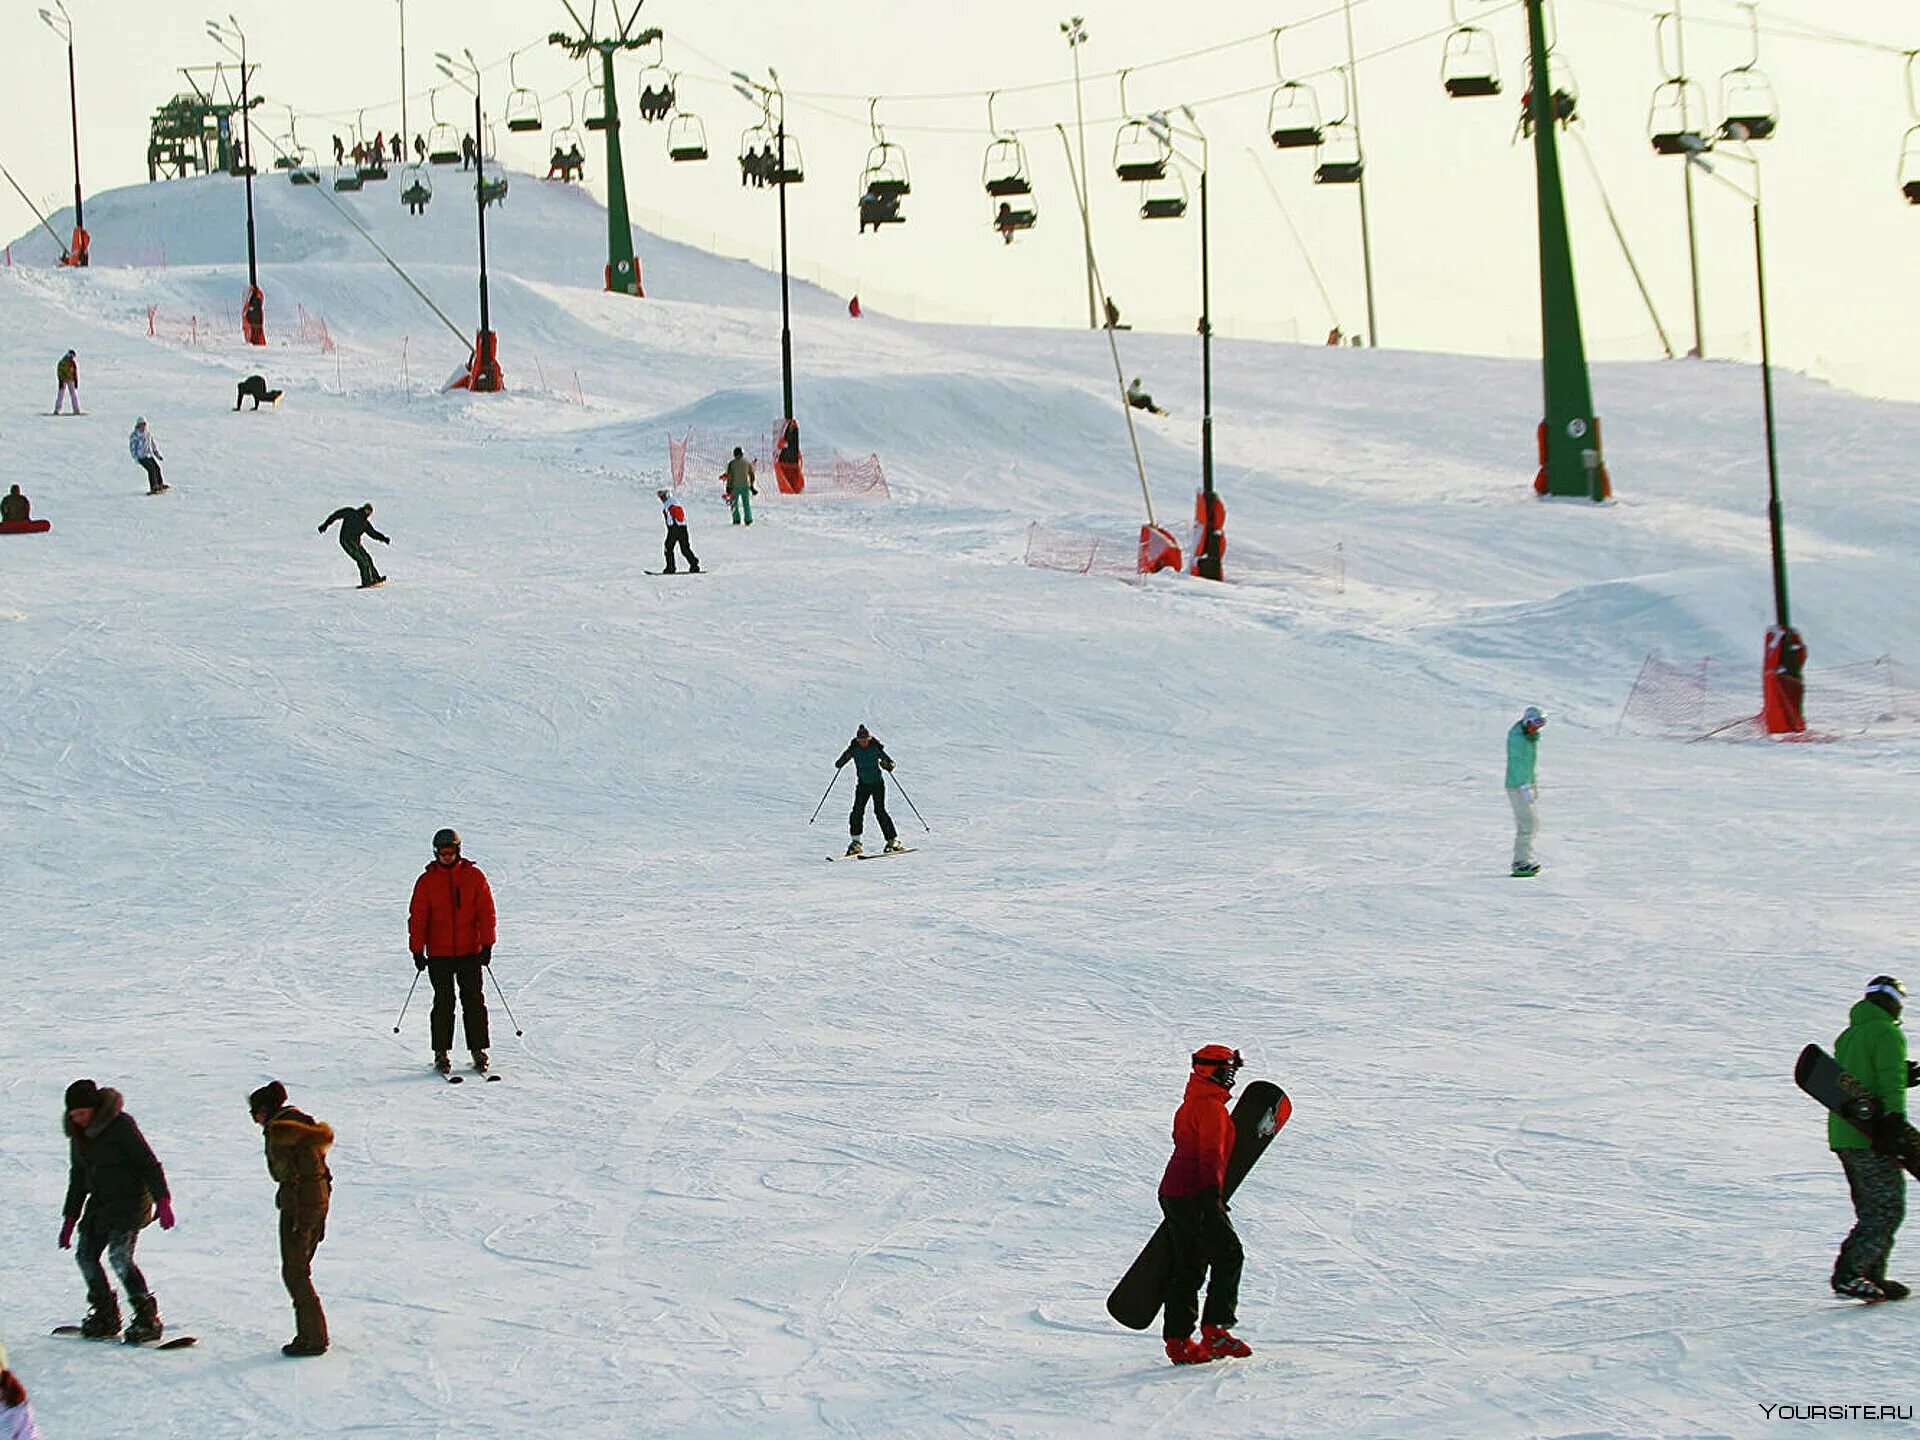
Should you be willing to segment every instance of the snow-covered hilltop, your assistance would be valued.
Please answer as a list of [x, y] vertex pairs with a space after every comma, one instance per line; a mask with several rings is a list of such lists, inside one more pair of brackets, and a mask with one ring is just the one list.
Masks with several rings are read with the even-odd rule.
[[[1232, 585], [1161, 576], [1134, 587], [1021, 565], [1031, 523], [1127, 539], [1143, 516], [1104, 335], [908, 326], [796, 290], [796, 405], [813, 461], [878, 453], [893, 499], [761, 495], [752, 529], [728, 526], [714, 475], [687, 479], [699, 578], [656, 578], [671, 437], [753, 444], [780, 413], [778, 277], [640, 236], [647, 301], [601, 294], [605, 215], [582, 196], [518, 174], [488, 227], [506, 395], [436, 394], [465, 349], [323, 198], [265, 176], [257, 184], [269, 347], [238, 343], [245, 237], [237, 183], [182, 181], [89, 198], [98, 268], [53, 271], [48, 237], [22, 237], [0, 279], [5, 469], [53, 532], [0, 539], [0, 928], [5, 945], [0, 1330], [48, 1437], [386, 1435], [1521, 1437], [1770, 1434], [1760, 1403], [1885, 1398], [1900, 1312], [1836, 1310], [1824, 1284], [1850, 1210], [1819, 1111], [1790, 1082], [1794, 1052], [1837, 1032], [1867, 976], [1910, 970], [1913, 740], [1899, 731], [1825, 745], [1681, 744], [1614, 725], [1647, 653], [1752, 665], [1771, 611], [1757, 376], [1732, 364], [1600, 368], [1594, 382], [1619, 504], [1596, 509], [1533, 499], [1534, 366], [1426, 355], [1219, 342], [1214, 406]], [[1788, 554], [1816, 727], [1823, 667], [1915, 653], [1918, 411], [1783, 377], [1779, 393]], [[1253, 1358], [1187, 1372], [1106, 1318], [1101, 1301], [1157, 1219], [1153, 1195], [1190, 1050], [1224, 1041], [1294, 1097], [1295, 1116], [1233, 1204], [1249, 1257], [1241, 1311]], [[119, 1088], [167, 1167], [180, 1225], [140, 1244], [169, 1325], [201, 1338], [177, 1355], [88, 1348], [44, 1335], [84, 1307], [78, 1272], [54, 1244], [66, 1178], [59, 1095], [79, 1075]], [[429, 1072], [423, 995], [408, 1012], [407, 896], [440, 826], [457, 825], [499, 900], [496, 976], [526, 1038], [495, 1014], [497, 1085], [448, 1088]], [[336, 1132], [334, 1211], [314, 1269], [334, 1335], [327, 1359], [289, 1364], [269, 1181], [245, 1096], [273, 1076]], [[472, 210], [445, 180], [426, 217], [408, 217], [393, 184], [338, 199], [469, 336], [476, 322]], [[1198, 341], [1127, 333], [1121, 360], [1172, 411], [1140, 436], [1159, 518], [1183, 531], [1198, 473]], [[840, 866], [851, 776], [807, 819], [859, 722], [882, 736], [930, 833], [891, 799], [918, 855]], [[1508, 879], [1503, 732], [1526, 703], [1543, 705], [1541, 877]], [[320, 521], [373, 502], [391, 584], [365, 594]], [[124, 444], [136, 415], [151, 420], [174, 490], [152, 499]], [[86, 416], [50, 419], [56, 360], [73, 347]], [[279, 409], [233, 414], [234, 383], [255, 371], [288, 392]]]

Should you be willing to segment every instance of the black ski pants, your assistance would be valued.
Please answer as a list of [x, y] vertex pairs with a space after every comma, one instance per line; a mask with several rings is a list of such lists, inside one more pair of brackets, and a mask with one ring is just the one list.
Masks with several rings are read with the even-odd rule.
[[166, 486], [158, 461], [151, 457], [139, 459], [138, 463], [146, 473], [150, 487], [150, 492], [157, 492]]
[[896, 838], [896, 829], [885, 807], [885, 785], [882, 779], [869, 784], [864, 782], [857, 784], [850, 820], [851, 835], [856, 838], [862, 836], [865, 812], [870, 800], [873, 807], [875, 818], [886, 841], [890, 843]]
[[437, 1053], [450, 1050], [452, 1045], [456, 984], [467, 1046], [471, 1052], [489, 1048], [489, 1025], [479, 955], [429, 959], [428, 970], [434, 993], [430, 1022], [432, 1048]]
[[[1212, 1326], [1231, 1327], [1237, 1321], [1237, 1300], [1244, 1259], [1241, 1243], [1217, 1196], [1162, 1197], [1158, 1200], [1164, 1215], [1173, 1256], [1164, 1303], [1163, 1334], [1168, 1339], [1191, 1338], [1197, 1318]], [[1203, 1279], [1207, 1281], [1204, 1315], [1200, 1312], [1199, 1293]]]
[[664, 567], [667, 573], [675, 573], [676, 566], [675, 547], [685, 557], [691, 571], [698, 572], [699, 562], [690, 549], [688, 529], [684, 524], [668, 525], [664, 548]]
[[1887, 1262], [1898, 1228], [1904, 1219], [1906, 1175], [1899, 1160], [1863, 1148], [1836, 1151], [1846, 1174], [1857, 1221], [1843, 1242], [1835, 1264], [1833, 1278], [1837, 1283], [1860, 1275], [1877, 1283], [1885, 1278]]
[[83, 1222], [78, 1230], [75, 1257], [87, 1284], [89, 1301], [104, 1306], [115, 1301], [102, 1260], [103, 1253], [120, 1280], [130, 1302], [142, 1301], [150, 1292], [146, 1281], [134, 1258], [139, 1231], [135, 1228], [119, 1229]]
[[343, 532], [339, 542], [342, 548], [354, 561], [359, 569], [361, 587], [368, 587], [383, 579], [377, 570], [363, 544], [359, 540], [349, 539]]

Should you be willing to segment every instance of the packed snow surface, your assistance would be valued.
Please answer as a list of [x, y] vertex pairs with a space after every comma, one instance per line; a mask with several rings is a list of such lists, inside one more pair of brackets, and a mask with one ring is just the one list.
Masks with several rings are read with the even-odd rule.
[[[1762, 1404], [1912, 1400], [1904, 1308], [1836, 1304], [1825, 1279], [1851, 1212], [1820, 1114], [1789, 1080], [1799, 1045], [1833, 1038], [1868, 976], [1913, 969], [1913, 739], [1682, 744], [1614, 727], [1645, 655], [1752, 657], [1772, 612], [1756, 373], [1684, 362], [1596, 371], [1617, 504], [1539, 503], [1529, 491], [1539, 377], [1529, 364], [1247, 343], [1215, 346], [1216, 439], [1234, 585], [1160, 576], [1136, 587], [1021, 565], [1030, 521], [1129, 538], [1142, 512], [1104, 335], [906, 326], [802, 290], [794, 322], [797, 398], [812, 467], [878, 452], [892, 501], [761, 495], [752, 529], [729, 527], [710, 474], [688, 478], [699, 577], [657, 578], [669, 435], [752, 444], [780, 412], [778, 279], [641, 237], [649, 300], [600, 294], [604, 216], [581, 198], [520, 176], [488, 227], [505, 396], [436, 395], [463, 348], [321, 197], [264, 176], [258, 187], [270, 347], [239, 345], [239, 186], [177, 182], [90, 200], [92, 230], [168, 264], [61, 274], [25, 240], [0, 278], [5, 465], [53, 532], [0, 540], [0, 785], [4, 790], [0, 1329], [49, 1439], [488, 1436], [1738, 1436], [1801, 1433]], [[1820, 665], [1914, 653], [1920, 411], [1780, 377], [1780, 431], [1794, 615]], [[1180, 1371], [1104, 1315], [1104, 1295], [1148, 1234], [1188, 1052], [1219, 1040], [1292, 1094], [1296, 1115], [1237, 1197], [1250, 1360]], [[54, 1244], [65, 1180], [60, 1089], [81, 1074], [120, 1088], [167, 1167], [181, 1221], [140, 1244], [166, 1320], [199, 1348], [153, 1355], [46, 1338], [84, 1307], [79, 1274]], [[436, 827], [455, 825], [500, 903], [494, 1040], [502, 1085], [448, 1087], [428, 1071], [425, 986], [407, 1011], [406, 900]], [[327, 1359], [289, 1363], [271, 1192], [244, 1096], [270, 1076], [336, 1129], [334, 1213], [314, 1270], [335, 1338]], [[476, 321], [471, 210], [445, 182], [427, 217], [409, 220], [392, 184], [339, 199], [467, 332]], [[1128, 333], [1120, 357], [1173, 413], [1141, 424], [1158, 517], [1184, 533], [1198, 471], [1198, 340]], [[891, 809], [918, 854], [880, 864], [825, 864], [845, 843], [850, 774], [808, 820], [858, 722], [899, 762]], [[1509, 879], [1503, 733], [1524, 704], [1543, 705], [1541, 877]], [[320, 520], [371, 500], [389, 586], [365, 594]], [[151, 499], [124, 446], [135, 415], [151, 419], [174, 490]], [[56, 358], [73, 346], [87, 415], [50, 419]], [[278, 410], [232, 414], [233, 383], [256, 370], [288, 393]], [[1346, 585], [1283, 562], [1342, 546]], [[324, 319], [337, 349], [296, 341], [298, 307]]]

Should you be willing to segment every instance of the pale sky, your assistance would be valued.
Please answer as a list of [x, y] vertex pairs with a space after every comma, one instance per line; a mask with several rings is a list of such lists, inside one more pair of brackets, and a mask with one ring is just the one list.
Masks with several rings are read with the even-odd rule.
[[[918, 0], [648, 0], [640, 21], [666, 30], [665, 62], [681, 73], [680, 103], [705, 118], [713, 159], [699, 166], [667, 162], [664, 127], [638, 121], [639, 64], [620, 71], [629, 195], [636, 224], [766, 262], [775, 256], [773, 192], [741, 189], [734, 151], [756, 114], [724, 83], [723, 70], [779, 68], [808, 179], [790, 193], [795, 271], [895, 313], [977, 322], [1084, 324], [1086, 303], [1080, 229], [1056, 122], [1073, 126], [1072, 64], [1057, 21], [1081, 12], [1094, 240], [1107, 290], [1140, 327], [1189, 331], [1198, 313], [1197, 208], [1183, 221], [1139, 221], [1137, 191], [1112, 175], [1119, 67], [1136, 66], [1126, 96], [1133, 112], [1191, 103], [1212, 141], [1213, 312], [1218, 333], [1321, 339], [1328, 314], [1280, 209], [1293, 218], [1348, 330], [1366, 328], [1355, 191], [1312, 185], [1310, 152], [1276, 153], [1265, 139], [1274, 63], [1264, 32], [1283, 24], [1289, 75], [1312, 75], [1332, 109], [1346, 45], [1337, 0], [1211, 0], [1169, 26], [1164, 2], [1097, 0], [1045, 9], [1025, 0], [978, 0], [964, 7]], [[1920, 250], [1920, 210], [1898, 194], [1898, 158], [1911, 115], [1899, 47], [1920, 45], [1920, 17], [1894, 0], [1769, 0], [1760, 61], [1781, 96], [1781, 133], [1763, 147], [1775, 359], [1866, 392], [1920, 398], [1920, 299], [1905, 267]], [[1354, 10], [1380, 338], [1388, 346], [1523, 355], [1538, 352], [1531, 150], [1511, 143], [1524, 69], [1524, 13], [1514, 0], [1456, 0], [1460, 13], [1492, 34], [1507, 91], [1499, 99], [1449, 100], [1439, 87], [1440, 36], [1450, 20], [1447, 0], [1357, 0]], [[1559, 47], [1579, 79], [1584, 134], [1676, 349], [1693, 343], [1680, 161], [1654, 156], [1644, 133], [1658, 70], [1652, 15], [1673, 0], [1558, 0]], [[300, 139], [319, 151], [360, 105], [370, 132], [398, 121], [400, 8], [395, 0], [341, 0], [328, 7], [255, 2], [234, 11], [249, 32], [267, 129], [282, 134], [288, 104], [302, 115]], [[142, 181], [150, 112], [184, 86], [175, 67], [220, 59], [203, 26], [213, 8], [174, 0], [66, 0], [76, 23], [86, 192]], [[567, 19], [559, 0], [407, 0], [409, 120], [423, 130], [435, 49], [471, 48], [484, 66], [527, 44], [517, 78], [546, 98], [581, 82], [581, 67], [538, 40]], [[71, 202], [65, 51], [24, 0], [9, 8], [2, 161], [43, 207]], [[1594, 358], [1657, 358], [1660, 347], [1577, 145], [1562, 146], [1587, 337]], [[1758, 353], [1748, 209], [1735, 194], [1696, 176], [1706, 352], [1748, 359]], [[1040, 223], [1009, 248], [996, 237], [981, 178], [991, 88], [1000, 125], [1024, 131]], [[855, 235], [872, 95], [890, 140], [906, 146], [913, 182], [905, 226]], [[1685, 0], [1687, 60], [1718, 120], [1721, 74], [1749, 58], [1743, 8], [1729, 0]], [[509, 164], [544, 169], [547, 139], [500, 132]], [[17, 236], [34, 221], [10, 188], [0, 195], [0, 229]], [[507, 90], [505, 65], [489, 73], [489, 109], [498, 114]], [[1874, 42], [1868, 47], [1799, 37], [1836, 30]], [[590, 178], [601, 180], [600, 137], [587, 135]], [[1747, 185], [1745, 167], [1721, 161], [1722, 174]], [[1167, 57], [1218, 46], [1212, 53], [1167, 65]]]

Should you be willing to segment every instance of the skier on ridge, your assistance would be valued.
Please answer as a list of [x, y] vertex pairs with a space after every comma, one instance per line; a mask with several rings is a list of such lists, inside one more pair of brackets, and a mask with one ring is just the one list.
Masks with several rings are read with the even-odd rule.
[[1905, 1210], [1905, 1175], [1900, 1156], [1912, 1132], [1906, 1117], [1906, 1091], [1920, 1079], [1910, 1061], [1901, 1020], [1905, 989], [1893, 976], [1881, 975], [1870, 981], [1862, 998], [1851, 1007], [1849, 1027], [1835, 1040], [1833, 1059], [1879, 1099], [1884, 1109], [1870, 1136], [1835, 1113], [1828, 1120], [1829, 1145], [1845, 1170], [1857, 1219], [1837, 1255], [1830, 1286], [1837, 1295], [1868, 1300], [1907, 1298], [1909, 1287], [1886, 1277], [1887, 1260]]
[[863, 852], [864, 815], [870, 801], [885, 840], [884, 853], [897, 853], [905, 849], [898, 838], [894, 824], [886, 810], [884, 772], [891, 772], [895, 767], [880, 741], [862, 723], [842, 755], [835, 762], [836, 770], [842, 769], [851, 759], [856, 768], [857, 784], [850, 820], [851, 837], [846, 856], [860, 856]]
[[1533, 854], [1533, 841], [1539, 827], [1536, 783], [1538, 739], [1546, 721], [1544, 713], [1536, 706], [1528, 706], [1520, 719], [1510, 727], [1507, 738], [1506, 790], [1515, 818], [1515, 837], [1511, 872], [1514, 877], [1530, 877], [1538, 874], [1541, 868]]
[[462, 857], [460, 835], [451, 828], [440, 829], [433, 838], [434, 856], [414, 886], [409, 913], [409, 940], [416, 971], [428, 970], [434, 994], [430, 1025], [435, 1070], [449, 1074], [456, 987], [474, 1069], [484, 1075], [488, 1070], [489, 1023], [480, 970], [489, 965], [496, 936], [496, 910], [489, 882], [479, 867]]
[[[1250, 1356], [1251, 1348], [1229, 1332], [1235, 1322], [1244, 1252], [1230, 1219], [1224, 1193], [1228, 1163], [1235, 1147], [1236, 1129], [1226, 1104], [1243, 1061], [1237, 1050], [1214, 1043], [1191, 1055], [1192, 1070], [1172, 1126], [1174, 1149], [1160, 1183], [1159, 1200], [1174, 1253], [1164, 1301], [1163, 1335], [1168, 1358], [1176, 1365], [1206, 1363], [1216, 1359]], [[1203, 1277], [1207, 1280], [1205, 1311], [1200, 1312], [1199, 1291]], [[1196, 1318], [1202, 1321], [1200, 1341], [1191, 1338]]]

